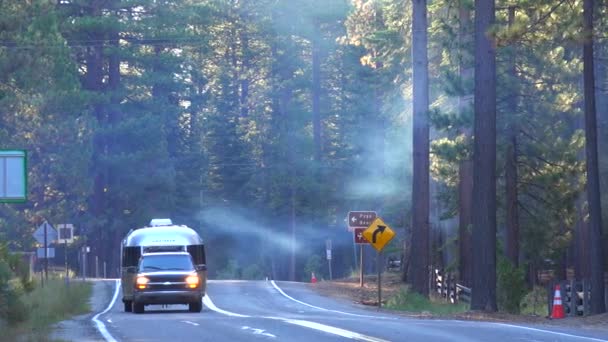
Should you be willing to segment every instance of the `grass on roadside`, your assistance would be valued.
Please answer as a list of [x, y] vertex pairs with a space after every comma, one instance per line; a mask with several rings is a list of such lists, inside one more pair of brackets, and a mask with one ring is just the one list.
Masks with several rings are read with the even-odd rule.
[[394, 296], [387, 300], [386, 308], [401, 311], [421, 313], [429, 313], [435, 315], [450, 315], [465, 312], [468, 310], [468, 305], [463, 303], [457, 304], [451, 304], [439, 299], [432, 297], [429, 299], [416, 293], [412, 292], [406, 288], [401, 290]]
[[54, 278], [45, 283], [43, 288], [38, 283], [32, 292], [21, 295], [21, 299], [24, 305], [26, 311], [25, 320], [18, 324], [8, 327], [8, 332], [1, 335], [0, 339], [31, 341], [47, 341], [53, 324], [66, 319], [72, 316], [87, 313], [91, 310], [88, 301], [92, 291], [92, 284], [83, 282], [71, 282], [67, 287], [63, 279]]

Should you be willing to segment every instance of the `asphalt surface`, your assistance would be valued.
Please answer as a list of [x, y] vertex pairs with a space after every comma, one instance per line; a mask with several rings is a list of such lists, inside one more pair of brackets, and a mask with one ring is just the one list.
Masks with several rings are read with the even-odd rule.
[[144, 314], [124, 313], [120, 292], [117, 299], [107, 312], [96, 316], [105, 337], [100, 334], [101, 340], [112, 341], [273, 341], [336, 341], [353, 340], [378, 342], [383, 341], [493, 341], [608, 341], [608, 334], [599, 331], [538, 326], [526, 326], [484, 322], [409, 318], [376, 310], [321, 296], [309, 288], [310, 284], [284, 282], [258, 281], [208, 281], [208, 295], [204, 300], [203, 313], [189, 313], [186, 305], [173, 305], [165, 307], [155, 305], [147, 306]]

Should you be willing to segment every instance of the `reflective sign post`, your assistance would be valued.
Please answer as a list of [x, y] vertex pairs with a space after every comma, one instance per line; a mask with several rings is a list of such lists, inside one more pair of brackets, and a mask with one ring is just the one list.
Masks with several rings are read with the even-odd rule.
[[378, 275], [377, 279], [378, 293], [378, 308], [380, 309], [382, 305], [381, 300], [381, 283], [382, 263], [382, 251], [380, 250], [377, 255], [377, 267]]
[[44, 270], [45, 276], [45, 280], [48, 284], [48, 244], [47, 237], [48, 239], [48, 234], [47, 229], [48, 225], [45, 221], [44, 226], [44, 251], [45, 265]]
[[378, 275], [377, 279], [378, 283], [378, 308], [380, 309], [382, 304], [381, 301], [381, 283], [382, 261], [382, 249], [394, 238], [395, 234], [393, 230], [378, 216], [363, 233], [363, 237], [377, 250], [377, 267]]
[[363, 273], [363, 244], [369, 243], [363, 236], [363, 232], [378, 216], [375, 211], [349, 211], [347, 216], [348, 226], [349, 231], [353, 231], [355, 244], [360, 244], [360, 248], [359, 279], [360, 287], [363, 287], [364, 282]]
[[332, 266], [331, 262], [332, 258], [332, 243], [331, 239], [327, 239], [326, 242], [326, 254], [328, 263], [329, 273], [329, 278], [331, 281], [333, 277], [332, 274]]
[[360, 287], [363, 287], [364, 283], [363, 270], [363, 244], [360, 244], [360, 260], [359, 269], [360, 271], [359, 278]]

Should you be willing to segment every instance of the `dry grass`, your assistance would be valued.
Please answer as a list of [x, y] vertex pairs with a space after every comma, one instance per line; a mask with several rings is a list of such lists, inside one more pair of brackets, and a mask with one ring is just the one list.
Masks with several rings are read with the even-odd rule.
[[[468, 310], [468, 304], [458, 305], [447, 304], [443, 300], [435, 298], [430, 299], [418, 298], [407, 293], [407, 285], [401, 282], [400, 273], [383, 273], [382, 280], [382, 297], [383, 307], [410, 317], [433, 318], [486, 321], [520, 323], [528, 323], [603, 330], [608, 332], [608, 313], [604, 314], [584, 317], [569, 317], [565, 319], [551, 320], [546, 317], [546, 305], [544, 311], [539, 309], [539, 314], [523, 314], [517, 315], [500, 312], [492, 313]], [[331, 281], [321, 281], [316, 284], [310, 284], [310, 287], [322, 295], [348, 301], [357, 304], [373, 306], [378, 306], [377, 281], [377, 276], [366, 276], [364, 280], [364, 286], [360, 287], [358, 277], [353, 277]]]
[[15, 326], [8, 327], [0, 336], [0, 340], [15, 341], [50, 341], [48, 337], [52, 324], [68, 318], [75, 315], [86, 313], [90, 311], [88, 300], [91, 294], [92, 288], [91, 284], [78, 281], [71, 282], [67, 287], [63, 279], [55, 278], [46, 282], [44, 287], [37, 285], [34, 290], [26, 295], [22, 295], [22, 300], [27, 311], [26, 316], [26, 320]]
[[[374, 306], [378, 306], [378, 297], [377, 276], [367, 275], [364, 279], [363, 287], [360, 287], [359, 278], [349, 278], [331, 281], [322, 281], [314, 285], [314, 289], [323, 295], [346, 300], [359, 304]], [[388, 298], [392, 298], [405, 288], [404, 284], [401, 282], [399, 273], [384, 273], [382, 276], [382, 301], [384, 305]]]

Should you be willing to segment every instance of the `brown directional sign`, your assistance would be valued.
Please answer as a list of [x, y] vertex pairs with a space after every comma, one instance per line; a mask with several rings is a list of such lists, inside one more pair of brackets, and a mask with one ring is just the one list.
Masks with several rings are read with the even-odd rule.
[[353, 237], [354, 235], [354, 240], [355, 244], [369, 244], [369, 241], [368, 241], [364, 238], [363, 233], [366, 229], [367, 228], [354, 228]]
[[348, 214], [348, 224], [349, 228], [353, 228], [362, 227], [367, 228], [376, 218], [378, 214], [374, 211], [350, 211]]

